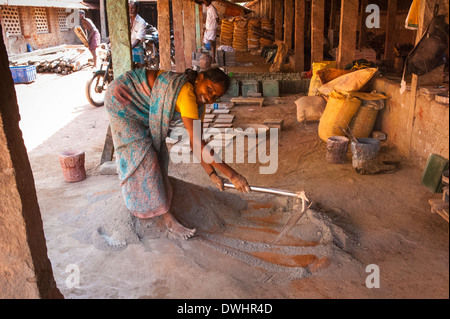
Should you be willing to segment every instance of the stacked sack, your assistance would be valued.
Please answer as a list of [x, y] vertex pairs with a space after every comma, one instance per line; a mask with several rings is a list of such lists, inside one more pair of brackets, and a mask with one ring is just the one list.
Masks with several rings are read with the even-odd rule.
[[221, 23], [221, 38], [220, 36], [221, 41], [221, 45], [228, 46], [232, 46], [233, 44], [234, 24], [233, 19], [229, 20], [225, 19], [223, 19]]
[[240, 17], [234, 19], [234, 23], [233, 44], [233, 48], [237, 51], [247, 51], [248, 47], [247, 48], [248, 36], [248, 20], [244, 18]]
[[261, 18], [261, 28], [262, 34], [260, 40], [260, 47], [262, 48], [265, 46], [269, 46], [273, 45], [274, 41], [274, 25], [270, 19], [263, 18], [262, 20]]
[[354, 71], [335, 69], [335, 61], [325, 61], [323, 62], [313, 63], [313, 77], [310, 84], [309, 96], [303, 97], [296, 101], [297, 107], [297, 118], [299, 122], [319, 120], [318, 134], [321, 139], [326, 142], [330, 136], [345, 136], [340, 128], [349, 129], [356, 138], [364, 138], [369, 137], [372, 132], [379, 111], [384, 108], [386, 96], [375, 92], [369, 93], [359, 92], [378, 70], [375, 68], [367, 68]]
[[248, 21], [248, 49], [251, 50], [256, 49], [256, 50], [260, 48], [261, 28], [261, 21], [257, 18], [250, 18]]

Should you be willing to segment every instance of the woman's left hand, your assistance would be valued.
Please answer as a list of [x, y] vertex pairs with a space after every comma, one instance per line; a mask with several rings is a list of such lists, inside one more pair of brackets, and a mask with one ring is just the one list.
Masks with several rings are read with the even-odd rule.
[[211, 175], [211, 179], [214, 184], [222, 191], [224, 190], [224, 185], [225, 179], [224, 179], [217, 174], [218, 173], [214, 173]]

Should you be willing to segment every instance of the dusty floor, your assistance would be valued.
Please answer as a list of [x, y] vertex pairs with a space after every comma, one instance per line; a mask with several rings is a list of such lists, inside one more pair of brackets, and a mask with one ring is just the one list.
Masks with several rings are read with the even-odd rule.
[[[254, 193], [244, 196], [229, 190], [221, 193], [213, 187], [199, 164], [170, 164], [170, 173], [175, 188], [174, 213], [184, 222], [198, 229], [197, 236], [187, 241], [174, 239], [161, 229], [161, 220], [157, 219], [149, 223], [138, 223], [123, 207], [117, 175], [99, 175], [99, 164], [108, 122], [104, 107], [97, 108], [90, 106], [84, 96], [84, 82], [89, 78], [90, 71], [81, 71], [67, 76], [41, 75], [35, 83], [16, 86], [22, 120], [21, 125], [33, 170], [50, 259], [58, 286], [65, 298], [449, 298], [449, 225], [439, 216], [431, 214], [428, 199], [432, 196], [420, 183], [422, 171], [396, 155], [395, 150], [383, 146], [379, 157], [401, 161], [401, 168], [395, 173], [380, 175], [358, 175], [352, 167], [349, 153], [348, 164], [330, 165], [325, 160], [326, 146], [317, 136], [317, 123], [301, 124], [297, 122], [295, 101], [299, 94], [269, 100], [266, 106], [236, 106], [230, 113], [236, 115], [235, 127], [248, 123], [260, 123], [267, 118], [284, 118], [285, 128], [278, 136], [278, 169], [275, 174], [263, 175], [258, 172], [262, 164], [237, 163], [231, 165], [246, 177], [251, 185], [297, 191], [304, 190], [314, 203], [288, 235], [276, 245], [273, 241], [290, 216], [297, 211], [291, 199]], [[69, 149], [85, 150], [87, 179], [76, 183], [65, 183], [57, 154]], [[367, 288], [366, 279], [373, 271], [366, 272], [366, 266], [374, 264], [379, 267], [380, 288]]]

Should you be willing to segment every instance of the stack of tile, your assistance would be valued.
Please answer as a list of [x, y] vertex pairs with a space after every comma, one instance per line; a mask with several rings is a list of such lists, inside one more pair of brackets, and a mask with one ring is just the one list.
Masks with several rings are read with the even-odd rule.
[[256, 49], [256, 50], [260, 48], [261, 28], [261, 23], [260, 19], [256, 18], [250, 18], [248, 22], [248, 49], [251, 50]]
[[274, 42], [274, 26], [271, 20], [267, 19], [262, 19], [261, 22], [261, 29], [263, 33], [263, 34], [260, 39], [260, 47], [262, 48], [265, 46], [269, 46], [273, 44]]
[[221, 25], [221, 35], [220, 39], [221, 43], [219, 44], [226, 46], [232, 46], [233, 44], [234, 24], [233, 19], [229, 20], [227, 19], [223, 19]]
[[236, 18], [235, 17], [234, 24], [233, 45], [234, 50], [239, 51], [247, 51], [248, 47], [247, 48], [248, 34], [248, 20], [244, 18], [240, 17]]

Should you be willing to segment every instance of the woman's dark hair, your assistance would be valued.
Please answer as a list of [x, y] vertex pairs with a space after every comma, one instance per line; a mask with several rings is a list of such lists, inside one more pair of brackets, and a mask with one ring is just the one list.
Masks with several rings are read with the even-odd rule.
[[[211, 68], [201, 72], [200, 73], [204, 75], [205, 78], [215, 83], [223, 83], [224, 85], [225, 92], [229, 90], [230, 84], [230, 79], [228, 75], [219, 68]], [[194, 84], [196, 79], [199, 74], [198, 72], [191, 69], [187, 69], [185, 72], [186, 76], [187, 74], [188, 81]]]

